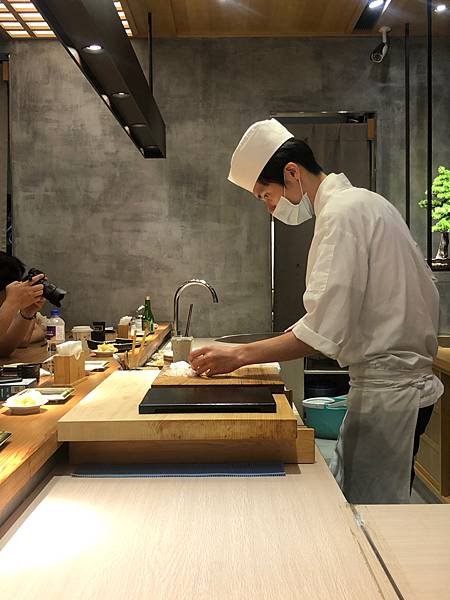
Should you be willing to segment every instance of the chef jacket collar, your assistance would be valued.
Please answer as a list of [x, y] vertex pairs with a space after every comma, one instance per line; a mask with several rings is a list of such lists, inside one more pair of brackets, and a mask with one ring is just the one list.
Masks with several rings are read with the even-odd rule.
[[338, 174], [330, 173], [321, 183], [317, 191], [314, 202], [314, 212], [317, 217], [322, 209], [333, 195], [333, 194], [343, 190], [348, 189], [353, 187], [347, 177], [342, 173]]

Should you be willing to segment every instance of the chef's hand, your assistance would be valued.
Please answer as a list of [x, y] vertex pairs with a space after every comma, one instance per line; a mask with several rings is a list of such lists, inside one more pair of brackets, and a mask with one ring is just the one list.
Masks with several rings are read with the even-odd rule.
[[235, 345], [227, 346], [223, 344], [219, 346], [208, 346], [192, 351], [189, 356], [189, 362], [198, 375], [206, 374], [207, 376], [228, 373], [242, 367], [244, 364], [241, 354], [241, 349], [239, 345]]

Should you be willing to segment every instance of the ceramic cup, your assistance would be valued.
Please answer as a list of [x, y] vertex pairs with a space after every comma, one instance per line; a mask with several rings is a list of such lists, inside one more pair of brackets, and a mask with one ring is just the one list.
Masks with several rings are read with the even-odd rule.
[[90, 351], [87, 344], [87, 340], [91, 338], [91, 334], [92, 330], [90, 326], [74, 326], [72, 329], [72, 334], [73, 340], [81, 341], [82, 343], [83, 352], [89, 355]]
[[172, 338], [173, 362], [184, 361], [188, 362], [188, 358], [192, 347], [193, 337], [187, 337], [177, 336]]

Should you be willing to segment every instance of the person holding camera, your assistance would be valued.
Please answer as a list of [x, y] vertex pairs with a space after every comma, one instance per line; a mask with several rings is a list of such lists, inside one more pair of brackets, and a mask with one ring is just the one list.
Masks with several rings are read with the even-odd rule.
[[45, 329], [38, 318], [39, 312], [45, 302], [43, 295], [43, 285], [39, 282], [46, 276], [41, 273], [36, 275], [29, 280], [22, 281], [25, 271], [23, 263], [15, 257], [10, 256], [0, 251], [0, 357], [7, 357], [18, 348], [23, 348], [34, 342], [45, 340]]

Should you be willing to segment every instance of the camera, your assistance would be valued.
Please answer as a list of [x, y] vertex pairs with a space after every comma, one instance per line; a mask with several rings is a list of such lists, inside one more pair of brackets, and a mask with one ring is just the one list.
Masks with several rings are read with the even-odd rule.
[[388, 49], [388, 44], [382, 43], [381, 43], [371, 52], [370, 56], [370, 60], [375, 63], [381, 63], [387, 53]]
[[[50, 303], [58, 307], [61, 307], [61, 302], [65, 296], [67, 292], [63, 289], [56, 286], [48, 281], [46, 276], [35, 284], [43, 284], [43, 297], [47, 299]], [[28, 272], [23, 281], [30, 280], [35, 276], [40, 274], [44, 274], [42, 271], [36, 268], [31, 268]]]
[[382, 42], [376, 46], [376, 47], [370, 54], [370, 60], [375, 63], [381, 63], [387, 54], [389, 49], [388, 34], [391, 30], [389, 27], [384, 26], [379, 29], [379, 31], [382, 35]]

